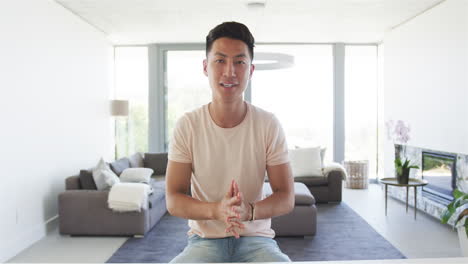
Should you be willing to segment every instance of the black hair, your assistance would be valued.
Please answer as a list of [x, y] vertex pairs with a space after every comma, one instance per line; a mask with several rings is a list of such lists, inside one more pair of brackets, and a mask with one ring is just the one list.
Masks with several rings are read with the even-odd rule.
[[249, 30], [244, 24], [236, 22], [225, 22], [218, 25], [209, 32], [206, 38], [206, 56], [208, 56], [209, 51], [210, 51], [215, 40], [224, 37], [239, 40], [245, 43], [248, 47], [249, 55], [253, 61], [253, 55], [254, 43], [255, 41], [253, 36]]

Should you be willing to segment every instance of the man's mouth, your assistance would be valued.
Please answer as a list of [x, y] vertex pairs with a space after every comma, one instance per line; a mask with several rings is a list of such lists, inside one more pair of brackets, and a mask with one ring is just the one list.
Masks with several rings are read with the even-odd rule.
[[237, 86], [237, 84], [233, 83], [220, 83], [220, 85], [226, 88], [231, 88], [235, 86]]

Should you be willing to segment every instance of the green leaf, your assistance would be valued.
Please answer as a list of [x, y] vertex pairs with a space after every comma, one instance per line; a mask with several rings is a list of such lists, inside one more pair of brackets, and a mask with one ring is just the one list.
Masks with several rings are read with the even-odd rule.
[[446, 224], [450, 218], [453, 214], [453, 212], [448, 211], [450, 210], [446, 210], [442, 213], [441, 218], [441, 223]]
[[454, 206], [454, 202], [451, 202], [447, 207], [442, 213], [441, 218], [441, 222], [443, 223], [447, 223], [451, 216], [455, 213], [456, 209]]
[[409, 164], [410, 160], [408, 159], [406, 159], [403, 165], [404, 168], [407, 168]]
[[458, 198], [466, 194], [462, 192], [457, 189], [456, 188], [453, 192], [453, 194], [454, 198]]
[[461, 196], [456, 199], [455, 200], [453, 203], [454, 208], [457, 208], [464, 204], [464, 200], [467, 199], [463, 196]]
[[394, 163], [395, 161], [395, 165], [397, 168], [402, 166], [401, 159], [397, 158], [398, 159], [395, 159]]

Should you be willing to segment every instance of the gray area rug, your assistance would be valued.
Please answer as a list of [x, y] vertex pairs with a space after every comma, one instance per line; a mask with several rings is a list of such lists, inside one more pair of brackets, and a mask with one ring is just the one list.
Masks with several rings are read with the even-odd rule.
[[[298, 237], [281, 237], [275, 238], [282, 251], [290, 257], [292, 261], [317, 261], [340, 260], [404, 259], [406, 257], [394, 247], [373, 229], [368, 223], [343, 202], [339, 204], [318, 204], [317, 234], [313, 237], [304, 238]], [[186, 233], [188, 229], [186, 220], [171, 216], [167, 213], [154, 228], [143, 238], [131, 238], [122, 245], [107, 262], [112, 263], [167, 263], [183, 250], [187, 243]]]

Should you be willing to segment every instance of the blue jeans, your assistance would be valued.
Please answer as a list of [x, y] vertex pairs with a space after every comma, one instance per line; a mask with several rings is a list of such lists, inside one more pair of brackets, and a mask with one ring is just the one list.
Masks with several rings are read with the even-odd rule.
[[265, 237], [241, 237], [237, 239], [233, 237], [222, 238], [216, 239], [202, 238], [197, 235], [191, 235], [188, 240], [188, 244], [182, 253], [181, 253], [172, 260], [171, 263], [189, 263], [230, 262], [291, 262], [288, 256], [281, 252], [275, 240]]

